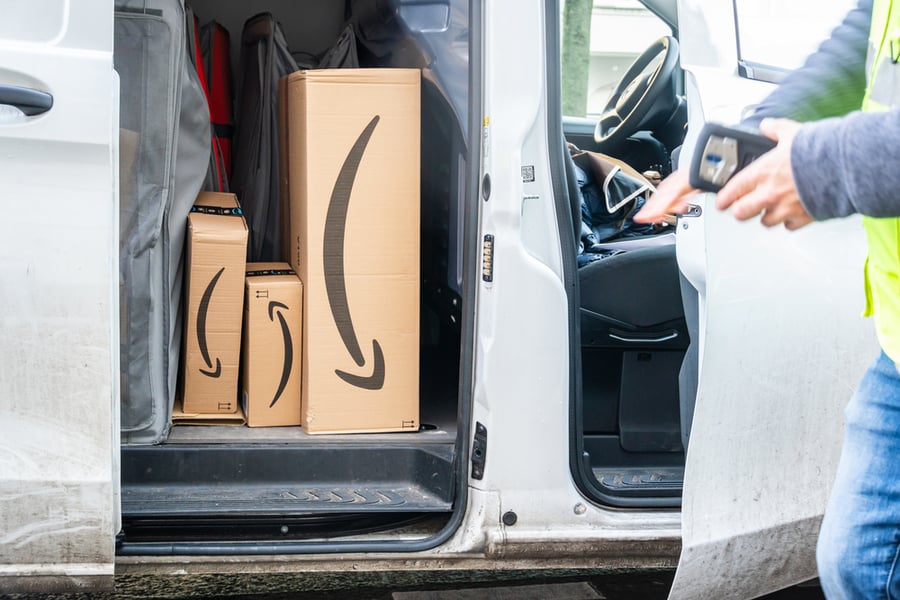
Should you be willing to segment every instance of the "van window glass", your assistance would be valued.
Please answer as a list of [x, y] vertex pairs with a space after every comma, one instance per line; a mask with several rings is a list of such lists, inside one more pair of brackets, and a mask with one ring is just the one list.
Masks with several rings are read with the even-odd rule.
[[806, 57], [814, 51], [855, 4], [855, 0], [835, 0], [828, 2], [817, 0], [734, 0], [738, 53], [741, 75], [754, 79], [778, 81], [779, 77], [775, 72], [784, 73], [802, 65]]
[[598, 117], [615, 86], [634, 60], [658, 38], [671, 34], [671, 29], [637, 0], [563, 0], [562, 5], [562, 68], [563, 114], [572, 117]]

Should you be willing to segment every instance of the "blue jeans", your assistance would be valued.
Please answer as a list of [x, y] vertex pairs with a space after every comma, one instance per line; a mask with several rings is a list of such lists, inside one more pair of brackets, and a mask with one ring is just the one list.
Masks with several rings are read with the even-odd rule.
[[900, 375], [893, 361], [882, 352], [865, 374], [846, 410], [845, 438], [834, 487], [827, 507], [818, 542], [817, 561], [821, 585], [828, 599], [900, 599], [900, 472]]

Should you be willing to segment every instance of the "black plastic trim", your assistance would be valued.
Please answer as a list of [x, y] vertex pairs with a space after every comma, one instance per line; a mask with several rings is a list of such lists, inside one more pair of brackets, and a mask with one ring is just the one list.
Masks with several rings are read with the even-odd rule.
[[53, 96], [46, 92], [25, 87], [6, 85], [0, 85], [0, 104], [13, 106], [19, 109], [25, 116], [35, 116], [48, 112], [53, 106]]
[[277, 542], [310, 540], [334, 537], [334, 531], [339, 530], [344, 537], [382, 532], [401, 527], [408, 527], [425, 523], [436, 516], [417, 512], [406, 513], [352, 514], [332, 514], [298, 518], [279, 516], [252, 516], [239, 519], [210, 517], [204, 518], [157, 518], [149, 517], [130, 520], [119, 540], [130, 539], [135, 543], [149, 543], [175, 539], [197, 542], [218, 540], [225, 536], [234, 541], [251, 540], [255, 542], [266, 540]]
[[467, 138], [468, 150], [464, 236], [462, 304], [465, 308], [461, 317], [461, 345], [458, 410], [457, 456], [454, 471], [455, 496], [453, 511], [446, 525], [435, 535], [419, 540], [402, 541], [392, 540], [352, 541], [291, 541], [267, 543], [241, 542], [117, 543], [117, 554], [123, 556], [167, 556], [190, 555], [201, 556], [378, 553], [411, 553], [427, 551], [442, 545], [452, 537], [462, 524], [468, 504], [468, 476], [472, 402], [475, 328], [475, 293], [480, 274], [478, 223], [480, 188], [481, 145], [472, 142], [481, 125], [483, 86], [482, 61], [483, 53], [483, 30], [482, 3], [478, 0], [469, 0], [469, 80]]
[[781, 83], [787, 76], [789, 71], [785, 69], [744, 60], [738, 60], [738, 73], [740, 77], [753, 80], [776, 84]]
[[789, 71], [772, 65], [767, 65], [746, 60], [742, 55], [741, 34], [738, 13], [737, 1], [733, 0], [732, 4], [737, 60], [738, 75], [743, 78], [770, 83], [779, 83], [785, 78]]
[[472, 464], [471, 473], [471, 477], [476, 480], [483, 480], [484, 468], [486, 462], [487, 438], [487, 428], [479, 421], [476, 425], [471, 462]]

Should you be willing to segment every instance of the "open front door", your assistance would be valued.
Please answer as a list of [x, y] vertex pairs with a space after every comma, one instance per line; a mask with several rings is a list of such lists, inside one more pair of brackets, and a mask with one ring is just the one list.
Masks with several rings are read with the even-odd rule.
[[[699, 293], [699, 389], [687, 459], [683, 505], [683, 549], [670, 599], [751, 598], [816, 577], [815, 543], [840, 452], [844, 407], [861, 376], [878, 351], [872, 325], [859, 316], [864, 305], [862, 270], [865, 252], [863, 231], [857, 218], [814, 224], [796, 233], [762, 227], [758, 222], [742, 223], [715, 209], [709, 194], [693, 216], [681, 218], [678, 236], [679, 265]], [[687, 73], [690, 130], [696, 134], [704, 120], [739, 122], [742, 110], [765, 97], [772, 85], [739, 77], [735, 17], [743, 1], [678, 0], [682, 63]], [[798, 30], [809, 29], [810, 14], [840, 20], [841, 6], [832, 15], [822, 15], [825, 4], [813, 0], [790, 6], [790, 13], [803, 20]], [[690, 140], [681, 156], [685, 168], [693, 148]], [[776, 3], [745, 2], [749, 6], [776, 8]], [[780, 19], [756, 17], [769, 28]], [[769, 30], [767, 40], [787, 38]], [[752, 23], [739, 23], [739, 32]]]
[[0, 592], [95, 588], [112, 584], [115, 534], [118, 529], [118, 398], [117, 246], [118, 216], [115, 172], [118, 128], [118, 83], [112, 64], [113, 9], [111, 0], [35, 0], [3, 3], [0, 25], [0, 331], [0, 569]]

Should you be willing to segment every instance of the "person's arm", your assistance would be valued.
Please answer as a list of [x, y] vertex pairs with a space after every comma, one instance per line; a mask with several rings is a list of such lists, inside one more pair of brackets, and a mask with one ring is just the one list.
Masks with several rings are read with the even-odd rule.
[[856, 112], [841, 118], [834, 118], [803, 125], [794, 138], [791, 153], [792, 172], [801, 201], [811, 216], [817, 220], [846, 216], [857, 213], [873, 217], [900, 217], [900, 174], [896, 167], [900, 149], [895, 144], [900, 143], [900, 109], [893, 109], [887, 112], [866, 113]]
[[743, 124], [757, 127], [763, 118], [785, 118], [801, 122], [805, 122], [844, 115], [861, 107], [866, 85], [866, 74], [865, 69], [872, 9], [872, 0], [859, 0], [857, 6], [849, 12], [831, 34], [805, 62], [803, 66], [789, 74], [770, 95], [765, 98]]
[[857, 213], [873, 217], [900, 217], [900, 176], [895, 169], [898, 153], [894, 145], [900, 137], [900, 108], [884, 112], [867, 113], [855, 112], [843, 117], [804, 124], [785, 119], [767, 119], [761, 125], [761, 130], [779, 144], [732, 178], [716, 197], [716, 207], [721, 209], [731, 208], [735, 217], [742, 221], [762, 214], [761, 224], [768, 226], [783, 224], [789, 229], [797, 229], [812, 221], [846, 216]]
[[900, 216], [900, 205], [897, 201], [900, 176], [895, 177], [893, 143], [900, 135], [900, 111], [895, 110], [885, 113], [859, 113], [866, 87], [866, 61], [872, 6], [872, 0], [861, 0], [803, 67], [788, 76], [782, 84], [760, 104], [746, 123], [752, 125], [767, 117], [782, 117], [805, 123], [798, 127], [782, 122], [774, 126], [785, 135], [779, 142], [780, 150], [736, 177], [717, 198], [717, 207], [732, 207], [734, 215], [743, 220], [763, 213], [763, 225], [784, 223], [791, 230], [814, 220], [823, 220], [858, 213], [875, 217]]
[[[809, 121], [842, 115], [861, 108], [866, 80], [865, 66], [873, 0], [859, 0], [857, 6], [848, 13], [842, 22], [798, 70], [793, 72], [767, 97], [742, 124], [757, 127], [764, 118], [784, 118], [796, 121]], [[817, 170], [815, 161], [799, 157], [796, 166], [801, 191], [793, 189], [791, 229], [809, 223], [809, 215], [796, 215], [798, 207], [803, 212], [812, 212], [817, 219], [846, 214], [849, 198], [835, 198], [821, 192], [822, 186], [813, 182]], [[657, 222], [669, 214], [679, 214], [686, 210], [690, 197], [698, 192], [689, 185], [686, 171], [676, 171], [665, 180], [634, 219], [639, 222]], [[829, 135], [823, 123], [821, 131], [814, 131], [811, 124], [798, 133], [795, 127], [777, 124], [777, 128], [790, 130], [789, 139], [783, 140], [779, 160], [786, 160], [794, 155], [791, 143], [795, 134], [801, 138], [797, 154], [813, 152], [822, 160], [831, 159], [833, 164], [840, 161], [829, 148]], [[749, 190], [751, 185], [758, 185], [766, 173], [761, 167], [776, 169], [783, 179], [789, 179], [792, 188], [794, 184], [789, 161], [783, 165], [771, 164], [777, 157], [771, 156], [754, 171], [738, 173], [738, 185], [728, 185], [718, 205], [725, 209], [742, 196], [736, 190]], [[742, 209], [738, 210], [739, 218], [748, 218], [766, 210], [757, 197], [754, 203], [757, 212], [748, 211], [746, 217], [741, 216]], [[778, 202], [770, 195], [764, 203], [772, 208]], [[840, 172], [836, 167], [828, 173], [833, 177], [838, 176]], [[772, 213], [765, 224], [775, 221]], [[803, 206], [798, 199], [804, 197]]]

